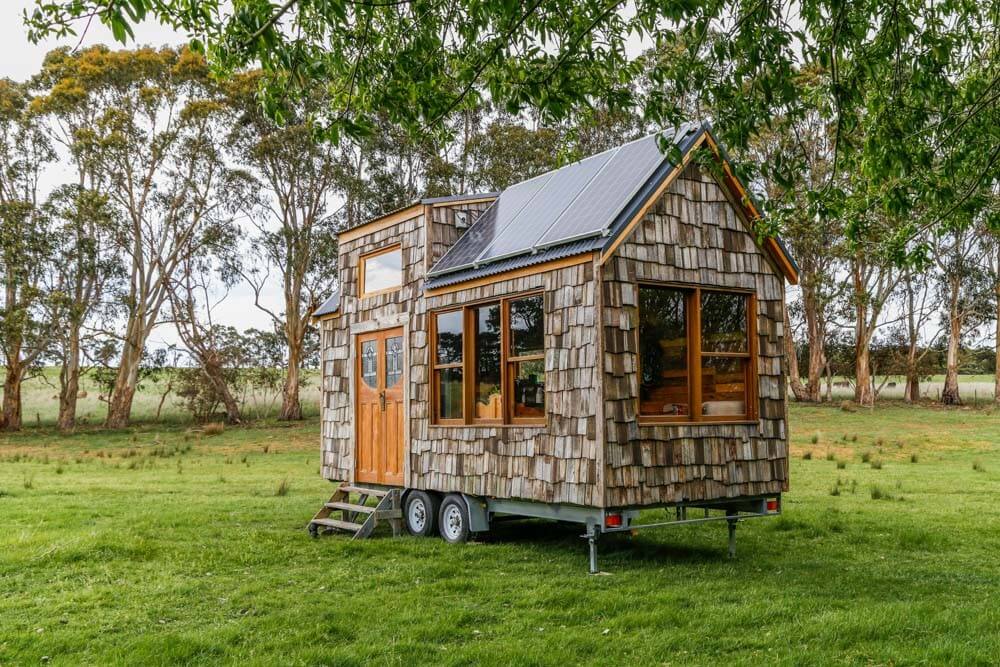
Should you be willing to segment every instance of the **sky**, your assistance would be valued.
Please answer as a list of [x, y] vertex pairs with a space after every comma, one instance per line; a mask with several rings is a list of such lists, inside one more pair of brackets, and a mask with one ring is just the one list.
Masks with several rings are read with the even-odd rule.
[[[39, 70], [46, 53], [60, 46], [76, 47], [79, 37], [62, 40], [49, 40], [36, 45], [29, 41], [22, 20], [23, 10], [34, 8], [35, 0], [0, 0], [0, 43], [5, 45], [0, 51], [0, 77], [21, 81], [26, 80]], [[216, 321], [240, 329], [255, 328], [267, 330], [273, 326], [270, 317], [253, 306], [253, 292], [245, 285], [233, 288], [214, 314]], [[180, 44], [187, 41], [185, 36], [155, 22], [147, 21], [135, 28], [136, 42], [125, 46], [115, 41], [109, 30], [97, 22], [92, 23], [83, 38], [82, 47], [104, 43], [112, 48], [128, 48], [140, 45], [159, 46]], [[179, 339], [172, 325], [160, 325], [152, 334], [148, 346], [156, 348], [179, 343]], [[48, 170], [42, 188], [48, 191], [63, 182], [72, 180], [67, 165], [55, 165], [53, 169]], [[280, 285], [271, 284], [265, 292], [262, 299], [277, 312], [281, 311]]]

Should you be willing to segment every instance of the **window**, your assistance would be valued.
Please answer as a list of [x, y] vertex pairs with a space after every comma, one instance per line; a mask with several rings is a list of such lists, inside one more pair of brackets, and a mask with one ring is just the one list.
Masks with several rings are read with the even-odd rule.
[[650, 285], [640, 285], [638, 338], [640, 383], [639, 414], [646, 421], [720, 421], [753, 419], [755, 415], [753, 353], [755, 300], [753, 295], [696, 288]]
[[531, 294], [432, 314], [433, 398], [435, 422], [442, 425], [506, 423], [520, 424], [545, 423], [544, 311], [542, 294]]
[[402, 284], [402, 259], [401, 246], [397, 244], [388, 248], [378, 250], [361, 257], [360, 270], [360, 290], [361, 298], [382, 294], [399, 289]]

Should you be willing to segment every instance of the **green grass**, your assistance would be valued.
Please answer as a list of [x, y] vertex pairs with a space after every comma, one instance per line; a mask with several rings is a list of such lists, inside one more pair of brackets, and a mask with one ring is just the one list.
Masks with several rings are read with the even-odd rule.
[[[579, 527], [541, 522], [502, 524], [484, 541], [454, 547], [435, 539], [380, 538], [352, 543], [343, 537], [308, 538], [304, 524], [332, 490], [318, 475], [318, 425], [313, 421], [289, 427], [268, 423], [207, 437], [177, 426], [144, 426], [122, 433], [90, 431], [63, 438], [45, 428], [0, 439], [0, 665], [47, 664], [475, 664], [989, 664], [1000, 654], [1000, 531], [995, 530], [996, 499], [1000, 491], [1000, 414], [965, 410], [933, 410], [895, 406], [855, 412], [791, 405], [791, 486], [780, 518], [747, 521], [739, 526], [737, 559], [726, 559], [725, 525], [689, 526], [601, 539], [600, 566], [612, 576], [589, 577]], [[854, 463], [865, 450], [884, 462], [881, 470]], [[824, 457], [829, 450], [850, 463], [846, 470]]]

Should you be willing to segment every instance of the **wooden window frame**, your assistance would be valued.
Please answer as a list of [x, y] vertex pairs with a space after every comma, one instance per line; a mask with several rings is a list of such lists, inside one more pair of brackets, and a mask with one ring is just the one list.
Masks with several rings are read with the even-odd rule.
[[[402, 260], [401, 243], [396, 243], [362, 254], [359, 261], [359, 298], [364, 299], [385, 294], [396, 292], [402, 289], [403, 281], [403, 267]], [[365, 277], [367, 261], [375, 257], [392, 252], [399, 249], [401, 255], [400, 264], [400, 285], [371, 292], [366, 292]]]
[[[758, 420], [759, 402], [758, 379], [757, 298], [755, 292], [743, 289], [651, 281], [637, 281], [637, 298], [642, 287], [674, 289], [684, 292], [687, 347], [689, 414], [676, 416], [645, 414], [641, 413], [641, 396], [636, 396], [636, 413], [639, 423], [643, 425], [664, 424], [669, 425], [714, 424], [753, 424]], [[701, 333], [701, 296], [703, 292], [741, 295], [747, 297], [747, 352], [703, 352]], [[702, 368], [702, 357], [747, 359], [744, 375], [746, 412], [742, 415], [703, 415]], [[635, 326], [635, 335], [637, 355], [636, 369], [637, 377], [641, 382], [641, 358], [639, 326]], [[642, 322], [641, 299], [637, 299], [638, 322]]]
[[[430, 389], [429, 394], [432, 406], [433, 423], [441, 425], [464, 426], [468, 415], [465, 396], [466, 392], [466, 374], [465, 365], [468, 354], [468, 347], [465, 326], [466, 317], [463, 312], [463, 319], [462, 360], [458, 362], [439, 364], [437, 353], [437, 319], [439, 315], [464, 310], [460, 307], [453, 307], [429, 312], [430, 358]], [[439, 400], [440, 394], [439, 371], [457, 368], [462, 369], [463, 414], [461, 419], [443, 419], [439, 418], [440, 405]]]
[[[437, 426], [490, 426], [499, 427], [522, 426], [545, 426], [548, 422], [548, 401], [543, 417], [514, 417], [513, 392], [514, 369], [518, 363], [545, 359], [544, 342], [545, 338], [544, 295], [540, 289], [505, 297], [481, 299], [476, 301], [429, 311], [429, 347], [431, 371], [431, 424]], [[475, 348], [475, 312], [478, 307], [499, 304], [501, 311], [501, 356], [500, 360], [502, 419], [475, 418], [475, 381], [476, 371]], [[516, 356], [510, 356], [511, 335], [510, 330], [510, 303], [516, 301], [535, 296], [543, 298], [543, 350], [541, 354]], [[461, 363], [437, 364], [437, 319], [439, 315], [456, 311], [463, 312], [463, 358]], [[439, 392], [438, 371], [446, 368], [462, 368], [463, 419], [441, 419], [439, 412]]]

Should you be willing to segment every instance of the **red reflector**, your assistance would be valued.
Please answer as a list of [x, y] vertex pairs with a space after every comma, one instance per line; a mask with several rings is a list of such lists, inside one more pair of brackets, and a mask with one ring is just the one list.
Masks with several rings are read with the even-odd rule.
[[619, 514], [610, 514], [605, 516], [605, 525], [608, 527], [620, 527], [622, 524], [622, 516]]
[[778, 499], [767, 499], [767, 511], [774, 512], [778, 511]]

